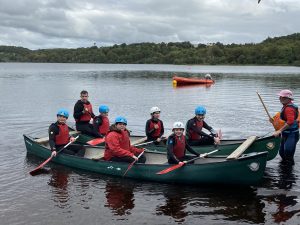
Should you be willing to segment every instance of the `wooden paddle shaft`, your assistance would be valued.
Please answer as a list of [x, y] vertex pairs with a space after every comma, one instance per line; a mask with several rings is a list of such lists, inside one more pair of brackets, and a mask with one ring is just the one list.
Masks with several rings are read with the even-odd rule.
[[272, 119], [272, 118], [267, 109], [264, 103], [262, 98], [258, 92], [256, 92], [265, 110], [269, 118]]

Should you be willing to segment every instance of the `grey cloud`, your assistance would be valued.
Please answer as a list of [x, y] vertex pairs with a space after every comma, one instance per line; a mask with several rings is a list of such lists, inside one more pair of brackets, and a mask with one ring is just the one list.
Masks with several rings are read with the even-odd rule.
[[95, 42], [99, 45], [105, 45], [125, 43], [150, 42], [189, 41], [193, 43], [207, 43], [211, 42], [234, 43], [259, 42], [270, 36], [279, 36], [299, 32], [300, 2], [296, 0], [269, 0], [263, 1], [258, 5], [256, 0], [192, 0], [188, 1], [176, 0], [126, 0], [62, 0], [24, 1], [20, 0], [12, 1], [0, 0], [0, 44], [9, 45], [20, 45], [31, 48], [66, 47], [82, 47], [89, 46]]

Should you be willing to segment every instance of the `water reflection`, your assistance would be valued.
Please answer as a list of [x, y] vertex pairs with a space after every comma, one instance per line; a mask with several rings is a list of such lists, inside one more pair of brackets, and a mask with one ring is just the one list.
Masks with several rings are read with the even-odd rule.
[[134, 207], [135, 206], [134, 201], [134, 193], [133, 195], [134, 184], [130, 182], [121, 182], [110, 180], [106, 181], [105, 194], [107, 201], [107, 202], [104, 207], [109, 207], [115, 215], [120, 215], [118, 216], [126, 215], [130, 215], [131, 211]]
[[180, 89], [195, 88], [205, 88], [210, 89], [213, 84], [198, 84], [182, 85], [176, 85], [172, 84], [174, 89]]
[[250, 188], [238, 189], [234, 187], [225, 187], [221, 186], [219, 187], [195, 188], [183, 186], [169, 186], [162, 191], [165, 198], [165, 204], [157, 206], [156, 211], [156, 215], [165, 215], [174, 218], [175, 222], [181, 223], [186, 222], [188, 216], [198, 217], [206, 219], [210, 217], [214, 219], [221, 217], [231, 221], [246, 221], [252, 223], [265, 223], [265, 215], [264, 210], [265, 204], [257, 197], [254, 189]]
[[186, 212], [186, 207], [188, 202], [187, 198], [185, 196], [185, 192], [183, 189], [169, 186], [171, 187], [163, 190], [163, 194], [166, 200], [164, 205], [157, 206], [156, 210], [156, 214], [159, 215], [165, 215], [170, 216], [175, 219], [176, 222], [184, 222], [185, 218], [188, 214], [187, 210]]
[[213, 190], [208, 197], [206, 204], [206, 207], [212, 208], [212, 211], [203, 213], [204, 216], [211, 215], [215, 215], [216, 217], [221, 215], [225, 216], [226, 220], [233, 221], [245, 221], [258, 224], [265, 222], [265, 214], [264, 210], [265, 204], [257, 196], [254, 189], [248, 188], [236, 188], [234, 187], [230, 188], [224, 187], [220, 187], [217, 189]]
[[49, 186], [54, 187], [53, 192], [52, 190], [53, 197], [53, 201], [57, 203], [57, 206], [61, 208], [65, 208], [69, 206], [68, 200], [69, 202], [70, 196], [68, 190], [68, 181], [69, 175], [71, 171], [67, 170], [52, 169], [51, 171], [51, 175], [50, 179], [48, 183]]
[[272, 205], [275, 205], [276, 209], [276, 212], [271, 214], [275, 223], [284, 223], [288, 221], [294, 217], [294, 216], [300, 212], [300, 206], [297, 205], [298, 201], [298, 197], [296, 195], [292, 195], [290, 191], [296, 183], [296, 177], [294, 169], [294, 166], [280, 162], [277, 169], [278, 177], [273, 178], [273, 182], [270, 182], [270, 186], [274, 189], [269, 196], [266, 197], [267, 202]]

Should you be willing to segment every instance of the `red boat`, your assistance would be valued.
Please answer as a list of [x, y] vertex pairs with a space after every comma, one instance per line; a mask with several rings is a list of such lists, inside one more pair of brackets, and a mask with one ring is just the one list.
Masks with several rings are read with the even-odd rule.
[[174, 76], [173, 79], [173, 85], [177, 85], [177, 86], [181, 85], [185, 85], [200, 84], [213, 84], [214, 82], [214, 80], [207, 78], [201, 78], [203, 79], [197, 78], [189, 78]]

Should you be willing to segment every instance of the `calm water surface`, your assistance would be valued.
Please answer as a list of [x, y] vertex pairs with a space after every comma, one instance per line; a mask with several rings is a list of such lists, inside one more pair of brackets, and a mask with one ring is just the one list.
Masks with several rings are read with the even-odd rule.
[[[276, 94], [282, 88], [292, 89], [295, 95], [296, 103], [300, 104], [300, 68], [288, 67], [179, 66], [159, 65], [111, 65], [79, 64], [11, 64], [0, 64], [0, 95], [2, 106], [0, 110], [0, 190], [0, 224], [179, 224], [300, 224], [300, 189], [299, 191], [300, 145], [295, 155], [296, 165], [291, 168], [281, 166], [279, 157], [268, 163], [263, 182], [258, 186], [246, 188], [215, 186], [192, 186], [161, 184], [114, 178], [79, 170], [67, 168], [56, 164], [49, 164], [47, 173], [32, 177], [27, 173], [43, 161], [35, 156], [27, 155], [22, 134], [26, 133], [35, 136], [46, 135], [48, 125], [56, 119], [56, 109], [63, 107], [72, 110], [81, 90], [85, 89], [89, 91], [90, 99], [96, 112], [100, 104], [109, 104], [111, 121], [118, 115], [125, 115], [128, 120], [128, 128], [135, 134], [143, 134], [145, 122], [149, 117], [149, 109], [157, 104], [162, 110], [161, 117], [169, 132], [173, 122], [179, 120], [185, 122], [193, 116], [195, 106], [202, 104], [206, 106], [208, 111], [206, 121], [216, 129], [222, 129], [224, 138], [245, 138], [251, 135], [265, 135], [273, 130], [255, 92], [260, 92], [271, 114], [275, 114], [281, 107]], [[198, 86], [173, 88], [171, 79], [174, 73], [178, 75], [199, 77], [209, 72], [217, 82], [212, 87]], [[68, 122], [74, 125], [74, 119], [70, 118]]]

